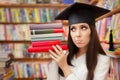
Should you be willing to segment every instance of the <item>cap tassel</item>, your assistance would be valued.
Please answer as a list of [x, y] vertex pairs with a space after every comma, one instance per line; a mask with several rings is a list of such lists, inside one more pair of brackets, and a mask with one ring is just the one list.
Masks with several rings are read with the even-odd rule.
[[111, 51], [115, 51], [113, 40], [113, 37], [112, 30], [110, 30], [109, 43], [109, 50]]

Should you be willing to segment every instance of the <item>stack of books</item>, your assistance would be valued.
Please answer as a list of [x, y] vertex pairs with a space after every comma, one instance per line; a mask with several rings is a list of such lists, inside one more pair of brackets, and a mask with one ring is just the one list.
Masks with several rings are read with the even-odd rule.
[[62, 23], [58, 22], [54, 23], [47, 23], [36, 25], [34, 25], [34, 24], [30, 26], [31, 35], [32, 47], [29, 47], [28, 50], [29, 53], [35, 52], [37, 53], [41, 52], [45, 52], [50, 53], [48, 52], [50, 48], [52, 50], [53, 50], [52, 45], [60, 45], [63, 50], [66, 50], [67, 49], [67, 45], [66, 44], [62, 44], [61, 46], [61, 41], [65, 41], [64, 31]]
[[35, 63], [31, 62], [15, 62], [14, 65], [14, 74], [15, 78], [39, 78], [37, 79], [32, 79], [35, 80], [44, 80], [45, 77], [46, 79], [48, 72], [48, 64], [42, 64], [38, 62], [33, 62]]

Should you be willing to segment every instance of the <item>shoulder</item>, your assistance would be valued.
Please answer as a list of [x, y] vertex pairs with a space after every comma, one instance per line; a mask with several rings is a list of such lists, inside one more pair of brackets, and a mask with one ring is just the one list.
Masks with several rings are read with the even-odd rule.
[[98, 60], [97, 65], [95, 71], [95, 73], [94, 80], [106, 80], [106, 78], [108, 74], [110, 67], [110, 57], [109, 57], [106, 55], [98, 54]]
[[110, 64], [110, 57], [106, 55], [98, 54], [98, 63], [104, 64], [108, 64], [106, 63]]

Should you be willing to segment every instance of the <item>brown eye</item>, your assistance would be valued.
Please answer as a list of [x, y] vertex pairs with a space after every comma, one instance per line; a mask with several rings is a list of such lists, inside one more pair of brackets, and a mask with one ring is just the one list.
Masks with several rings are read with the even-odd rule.
[[81, 25], [81, 29], [84, 30], [85, 30], [89, 27], [84, 26], [86, 25]]
[[76, 29], [75, 27], [72, 27], [70, 30], [74, 32]]

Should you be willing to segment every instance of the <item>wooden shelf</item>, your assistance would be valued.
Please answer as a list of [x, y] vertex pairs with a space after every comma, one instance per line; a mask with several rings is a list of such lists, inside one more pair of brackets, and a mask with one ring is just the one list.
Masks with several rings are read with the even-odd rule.
[[[3, 43], [21, 43], [29, 44], [33, 43], [29, 40], [0, 40], [0, 44]], [[61, 41], [61, 44], [66, 44], [68, 42], [66, 41]]]
[[24, 7], [29, 8], [39, 7], [42, 8], [46, 7], [53, 8], [64, 8], [69, 6], [69, 4], [0, 4], [0, 7], [6, 8], [4, 7], [9, 8], [24, 8], [22, 7], [26, 8]]
[[[0, 44], [3, 43], [21, 43], [29, 44], [33, 43], [29, 40], [0, 40]], [[61, 41], [61, 44], [67, 44], [67, 41]], [[109, 44], [107, 41], [101, 41], [99, 42]], [[114, 42], [114, 44], [120, 44], [120, 42]]]
[[120, 12], [120, 5], [119, 5], [114, 9], [112, 10], [108, 13], [96, 19], [96, 21], [97, 21], [104, 18], [111, 16], [114, 14], [115, 14]]
[[[101, 41], [99, 42], [109, 44], [109, 42], [105, 41]], [[120, 42], [114, 42], [114, 45], [120, 44]]]
[[[54, 23], [59, 23], [57, 21], [55, 22], [0, 22], [0, 24], [14, 24], [12, 25], [19, 24], [45, 24], [43, 23], [47, 24]], [[61, 22], [60, 20], [59, 22]]]
[[30, 44], [33, 43], [29, 40], [0, 40], [0, 43], [23, 43]]
[[99, 2], [97, 1], [99, 0], [90, 0], [90, 4], [93, 5]]
[[108, 54], [106, 55], [113, 58], [120, 58], [120, 55], [115, 55], [113, 51], [104, 51]]
[[[40, 78], [38, 78], [14, 78], [14, 80], [36, 80]], [[47, 77], [43, 78], [40, 80], [47, 80]]]
[[17, 61], [26, 62], [49, 62], [53, 59], [51, 58], [14, 58], [13, 61]]

